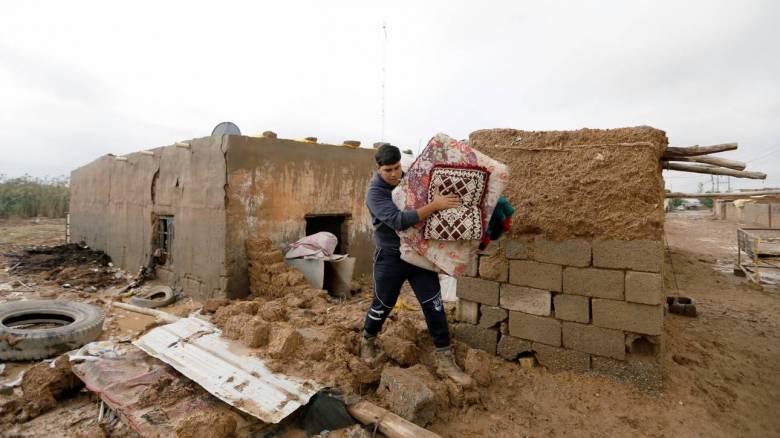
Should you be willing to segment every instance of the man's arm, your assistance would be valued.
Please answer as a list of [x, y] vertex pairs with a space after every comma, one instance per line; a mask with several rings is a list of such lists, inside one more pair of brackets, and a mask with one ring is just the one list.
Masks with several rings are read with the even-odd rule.
[[397, 208], [390, 197], [384, 195], [380, 189], [374, 188], [370, 188], [367, 194], [367, 203], [369, 209], [375, 217], [388, 226], [397, 231], [403, 230], [411, 226], [423, 221], [434, 212], [448, 208], [457, 207], [460, 203], [459, 198], [455, 195], [435, 195], [432, 202], [416, 210], [408, 210], [402, 211]]

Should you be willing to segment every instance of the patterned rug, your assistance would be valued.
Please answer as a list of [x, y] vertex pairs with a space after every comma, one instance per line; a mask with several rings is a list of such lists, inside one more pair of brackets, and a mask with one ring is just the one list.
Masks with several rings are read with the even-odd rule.
[[463, 167], [435, 166], [431, 172], [428, 193], [428, 203], [432, 201], [436, 193], [458, 195], [461, 201], [461, 206], [436, 212], [427, 219], [424, 234], [424, 239], [449, 240], [480, 240], [485, 226], [481, 208], [487, 186], [489, 173], [486, 169], [477, 167]]
[[[444, 134], [436, 134], [410, 167], [401, 182], [393, 191], [393, 201], [400, 210], [418, 209], [427, 204], [433, 169], [440, 167], [463, 168], [481, 168], [490, 173], [481, 207], [481, 217], [490, 218], [500, 195], [509, 180], [508, 168], [503, 164], [470, 147], [468, 143], [453, 139]], [[453, 276], [462, 275], [479, 244], [479, 240], [445, 240], [424, 238], [427, 221], [398, 232], [401, 239], [401, 258], [409, 263], [437, 272], [444, 272]]]

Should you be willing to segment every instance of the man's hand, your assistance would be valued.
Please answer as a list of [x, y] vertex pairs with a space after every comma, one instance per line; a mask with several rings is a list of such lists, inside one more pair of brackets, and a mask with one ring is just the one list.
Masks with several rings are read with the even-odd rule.
[[450, 194], [442, 195], [441, 193], [437, 192], [431, 202], [417, 210], [419, 221], [421, 222], [425, 220], [434, 212], [450, 208], [458, 207], [461, 203], [460, 198], [454, 194]]
[[443, 195], [440, 193], [436, 193], [431, 203], [436, 211], [452, 208], [460, 206], [460, 197], [454, 194], [449, 194]]

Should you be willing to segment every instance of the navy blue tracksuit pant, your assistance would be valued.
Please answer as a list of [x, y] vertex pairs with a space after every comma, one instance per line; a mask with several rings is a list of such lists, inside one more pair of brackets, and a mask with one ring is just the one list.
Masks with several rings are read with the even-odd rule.
[[375, 252], [374, 263], [374, 298], [365, 320], [364, 336], [376, 336], [381, 330], [383, 325], [396, 303], [403, 283], [408, 280], [422, 308], [429, 332], [434, 344], [438, 348], [449, 347], [450, 339], [446, 316], [441, 296], [439, 280], [436, 273], [410, 264], [402, 260], [398, 250], [377, 248]]

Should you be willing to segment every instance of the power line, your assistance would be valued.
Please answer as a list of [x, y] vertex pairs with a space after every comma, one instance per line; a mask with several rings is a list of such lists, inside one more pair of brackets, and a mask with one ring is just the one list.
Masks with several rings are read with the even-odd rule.
[[773, 154], [777, 152], [780, 152], [780, 145], [769, 152], [758, 157], [757, 157], [745, 162], [745, 163], [749, 163], [765, 157]]

